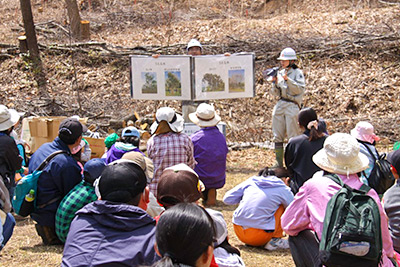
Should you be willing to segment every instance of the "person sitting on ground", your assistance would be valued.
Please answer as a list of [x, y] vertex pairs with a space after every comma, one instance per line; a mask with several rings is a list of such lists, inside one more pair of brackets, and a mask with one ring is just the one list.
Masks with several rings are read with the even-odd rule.
[[222, 213], [218, 211], [210, 209], [206, 209], [212, 218], [214, 223], [215, 234], [214, 251], [214, 255], [216, 263], [220, 267], [241, 267], [245, 266], [244, 262], [240, 256], [241, 254], [239, 250], [231, 245], [229, 242], [228, 232], [226, 223]]
[[284, 157], [286, 166], [288, 170], [290, 179], [290, 186], [293, 193], [296, 194], [298, 190], [304, 183], [306, 181], [312, 177], [314, 173], [321, 170], [312, 160], [312, 156], [323, 147], [323, 144], [327, 136], [326, 131], [326, 126], [324, 121], [318, 119], [316, 112], [311, 108], [305, 108], [299, 111], [298, 122], [303, 134], [290, 139], [285, 149], [285, 153]]
[[383, 198], [383, 205], [389, 221], [389, 228], [393, 243], [394, 248], [397, 253], [400, 253], [400, 223], [399, 225], [400, 217], [400, 182], [399, 178], [400, 168], [400, 150], [396, 150], [388, 154], [387, 159], [392, 165], [392, 172], [396, 180], [396, 183], [384, 193]]
[[112, 147], [112, 145], [116, 143], [119, 138], [120, 138], [117, 133], [112, 133], [106, 137], [104, 141], [106, 149], [106, 151], [102, 156], [102, 158], [106, 158], [108, 150]]
[[197, 163], [195, 169], [194, 169], [205, 186], [205, 190], [203, 193], [204, 205], [211, 206], [216, 204], [217, 191], [216, 190], [223, 187], [225, 183], [226, 173], [226, 161], [228, 150], [225, 137], [219, 130], [216, 125], [220, 122], [221, 118], [215, 111], [213, 106], [206, 103], [202, 103], [197, 108], [196, 112], [189, 114], [189, 119], [201, 128], [201, 129], [190, 136], [194, 146], [194, 157]]
[[[310, 179], [300, 188], [293, 201], [282, 215], [281, 222], [283, 230], [289, 235], [289, 243], [293, 259], [297, 266], [321, 266], [321, 261], [319, 257], [319, 241], [321, 237], [324, 225], [324, 220], [329, 200], [341, 189], [341, 186], [327, 176], [318, 176]], [[360, 180], [357, 174], [368, 167], [368, 159], [360, 150], [359, 144], [355, 138], [348, 134], [342, 133], [334, 133], [325, 140], [323, 148], [312, 157], [315, 164], [324, 170], [324, 174], [335, 174], [348, 186], [352, 188], [359, 189], [363, 184]], [[378, 194], [372, 189], [366, 194], [375, 200], [379, 208], [380, 213], [382, 241], [383, 248], [382, 255], [382, 266], [393, 266], [389, 258], [394, 258], [394, 252], [388, 226], [387, 217], [382, 206]]]
[[0, 176], [0, 252], [12, 235], [16, 222], [12, 214], [11, 213], [12, 207], [8, 190], [4, 184]]
[[238, 185], [226, 193], [223, 199], [224, 204], [233, 205], [240, 203], [238, 207], [234, 212], [232, 221], [235, 233], [240, 240], [247, 245], [256, 246], [264, 246], [266, 250], [287, 249], [289, 248], [287, 239], [283, 239], [283, 232], [280, 224], [282, 215], [286, 207], [290, 204], [293, 199], [293, 195], [290, 189], [286, 184], [288, 174], [286, 169], [279, 167], [271, 169], [267, 167], [259, 172], [258, 176], [253, 176]]
[[32, 219], [38, 223], [35, 226], [37, 232], [41, 237], [45, 245], [52, 245], [63, 244], [58, 238], [55, 231], [55, 216], [58, 207], [61, 201], [70, 191], [73, 188], [82, 181], [81, 168], [73, 157], [74, 154], [78, 153], [81, 149], [82, 130], [83, 128], [80, 122], [75, 119], [67, 118], [60, 123], [58, 136], [52, 142], [43, 144], [31, 157], [29, 165], [29, 172], [35, 171], [46, 158], [56, 151], [62, 151], [66, 152], [55, 156], [43, 170], [37, 183], [36, 202], [36, 209], [31, 215]]
[[367, 156], [369, 160], [368, 168], [364, 170], [361, 174], [361, 178], [364, 184], [368, 185], [368, 179], [373, 168], [375, 161], [379, 158], [379, 154], [375, 147], [377, 141], [381, 139], [375, 135], [373, 125], [366, 121], [361, 121], [356, 124], [355, 128], [351, 130], [350, 134], [357, 139], [360, 144], [360, 152]]
[[130, 126], [123, 129], [120, 140], [115, 143], [111, 147], [107, 152], [106, 161], [107, 164], [114, 161], [118, 159], [121, 159], [124, 154], [128, 152], [134, 151], [142, 153], [139, 148], [140, 138], [140, 133], [135, 127], [131, 126]]
[[193, 203], [180, 203], [164, 212], [157, 225], [156, 232], [156, 245], [158, 253], [162, 256], [161, 260], [153, 265], [155, 267], [192, 266], [197, 267], [209, 267], [213, 256], [213, 249], [214, 231], [212, 218], [203, 208]]
[[111, 163], [105, 167], [101, 175], [95, 182], [95, 190], [99, 200], [88, 204], [76, 213], [76, 217], [72, 221], [63, 252], [62, 266], [128, 266], [151, 265], [159, 259], [154, 249], [155, 235], [155, 220], [148, 215], [145, 211], [147, 207], [149, 192], [146, 175], [140, 166], [129, 160], [121, 159]]
[[[200, 198], [204, 189], [204, 186], [198, 176], [196, 172], [185, 164], [181, 163], [170, 167], [165, 169], [162, 174], [159, 181], [158, 190], [157, 201], [167, 210], [175, 205], [179, 203], [194, 203], [198, 204], [198, 201]], [[211, 266], [214, 267], [218, 266], [215, 262], [214, 256], [212, 259]], [[162, 218], [162, 212], [159, 216], [155, 217], [157, 222], [161, 216]], [[206, 209], [211, 215], [213, 210], [209, 209]]]
[[160, 107], [156, 113], [156, 121], [151, 126], [151, 133], [153, 136], [147, 141], [147, 148], [148, 156], [152, 159], [154, 166], [154, 177], [150, 186], [150, 190], [157, 198], [157, 187], [159, 179], [164, 169], [171, 166], [181, 163], [188, 165], [192, 170], [195, 166], [195, 161], [193, 155], [193, 144], [190, 138], [186, 134], [182, 133], [183, 127], [183, 120], [182, 116], [178, 114], [170, 107]]
[[[151, 159], [145, 156], [144, 157], [142, 153], [139, 152], [133, 151], [132, 152], [128, 152], [123, 155], [122, 158], [123, 159], [131, 160], [132, 161], [139, 165], [145, 173], [147, 178], [147, 183], [150, 184], [154, 174], [154, 167], [152, 162]], [[146, 212], [152, 217], [155, 217], [159, 215], [163, 210], [164, 212], [164, 208], [159, 205], [154, 195], [150, 192], [149, 195], [149, 202], [147, 206]]]
[[87, 204], [97, 200], [93, 184], [94, 182], [101, 174], [106, 165], [103, 159], [94, 158], [88, 161], [84, 166], [83, 180], [70, 191], [63, 199], [58, 207], [56, 215], [55, 230], [58, 237], [64, 244], [72, 221], [75, 216], [76, 212]]
[[14, 192], [15, 186], [15, 175], [16, 171], [21, 170], [23, 158], [19, 155], [19, 151], [16, 144], [14, 140], [10, 135], [13, 130], [15, 124], [18, 123], [20, 116], [17, 111], [13, 109], [8, 109], [5, 105], [0, 105], [0, 168], [0, 177], [3, 181], [8, 191], [10, 198], [10, 202]]

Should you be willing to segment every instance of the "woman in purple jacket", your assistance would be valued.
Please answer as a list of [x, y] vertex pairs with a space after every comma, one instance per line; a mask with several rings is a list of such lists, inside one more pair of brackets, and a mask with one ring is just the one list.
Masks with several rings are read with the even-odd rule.
[[220, 116], [215, 112], [214, 107], [206, 103], [202, 103], [197, 108], [196, 112], [189, 114], [189, 119], [201, 128], [200, 130], [194, 133], [191, 137], [194, 147], [194, 157], [197, 163], [197, 164], [194, 170], [198, 174], [200, 179], [205, 184], [205, 190], [203, 193], [203, 198], [206, 206], [211, 206], [216, 204], [216, 189], [222, 188], [225, 183], [226, 159], [228, 151], [225, 137], [216, 126], [221, 120]]

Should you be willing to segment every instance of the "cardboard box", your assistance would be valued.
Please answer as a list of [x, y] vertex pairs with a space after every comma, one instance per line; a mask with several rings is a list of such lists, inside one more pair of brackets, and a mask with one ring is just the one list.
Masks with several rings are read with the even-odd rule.
[[103, 138], [96, 138], [84, 137], [85, 140], [89, 143], [91, 151], [91, 158], [101, 158], [105, 152], [105, 142], [104, 144], [105, 139]]
[[[22, 139], [26, 141], [30, 148], [30, 151], [27, 151], [27, 153], [33, 153], [43, 144], [48, 142], [52, 142], [58, 135], [59, 126], [62, 121], [68, 117], [64, 116], [50, 116], [48, 117], [32, 117], [24, 118], [22, 124]], [[87, 118], [80, 118], [79, 121], [85, 124], [87, 123]]]

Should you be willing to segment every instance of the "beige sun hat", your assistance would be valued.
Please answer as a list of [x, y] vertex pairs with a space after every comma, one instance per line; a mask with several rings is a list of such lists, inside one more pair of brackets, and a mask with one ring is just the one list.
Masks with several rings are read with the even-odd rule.
[[221, 121], [221, 117], [216, 113], [214, 107], [211, 105], [206, 103], [202, 103], [197, 107], [196, 112], [192, 113], [189, 114], [189, 118], [192, 122], [201, 127], [211, 127], [216, 125]]
[[16, 124], [19, 120], [20, 119], [20, 115], [17, 111], [13, 109], [9, 109], [4, 105], [0, 105], [0, 131], [4, 131], [10, 128]]
[[368, 168], [369, 161], [366, 155], [360, 153], [360, 147], [358, 142], [355, 138], [348, 134], [344, 133], [335, 133], [327, 138], [324, 143], [323, 148], [316, 153], [313, 157], [313, 161], [316, 165], [322, 169], [331, 173], [347, 175], [357, 173]]
[[183, 129], [184, 121], [183, 117], [175, 112], [173, 108], [167, 107], [162, 107], [157, 110], [156, 115], [156, 121], [150, 126], [151, 134], [155, 133], [161, 121], [166, 121], [171, 129], [173, 131], [178, 133], [182, 131]]

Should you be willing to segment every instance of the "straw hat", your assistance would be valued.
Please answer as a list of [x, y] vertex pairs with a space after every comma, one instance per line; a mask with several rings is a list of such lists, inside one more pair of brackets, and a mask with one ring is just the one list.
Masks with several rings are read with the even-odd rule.
[[361, 141], [365, 141], [371, 143], [371, 144], [375, 142], [373, 141], [379, 141], [380, 139], [379, 137], [375, 135], [373, 125], [366, 121], [361, 121], [356, 124], [355, 128], [350, 131], [352, 132], [350, 132], [352, 136]]
[[0, 105], [0, 131], [4, 131], [10, 128], [14, 125], [19, 121], [20, 117], [19, 113], [17, 111], [13, 109], [9, 109], [5, 106], [4, 105]]
[[172, 108], [168, 107], [162, 107], [157, 110], [156, 115], [156, 121], [150, 126], [151, 134], [155, 133], [161, 121], [166, 121], [171, 129], [173, 131], [178, 133], [182, 131], [183, 129], [183, 125], [184, 121], [183, 117], [175, 112]]
[[312, 159], [315, 164], [322, 169], [331, 173], [348, 175], [360, 172], [368, 167], [369, 161], [366, 155], [360, 153], [360, 147], [358, 142], [355, 138], [348, 134], [344, 133], [335, 133], [327, 138], [324, 143], [324, 147], [315, 154]]
[[217, 115], [213, 106], [206, 103], [201, 103], [197, 108], [196, 112], [192, 113], [189, 114], [189, 118], [192, 122], [201, 127], [211, 127], [216, 125], [221, 121], [221, 117], [218, 114]]

